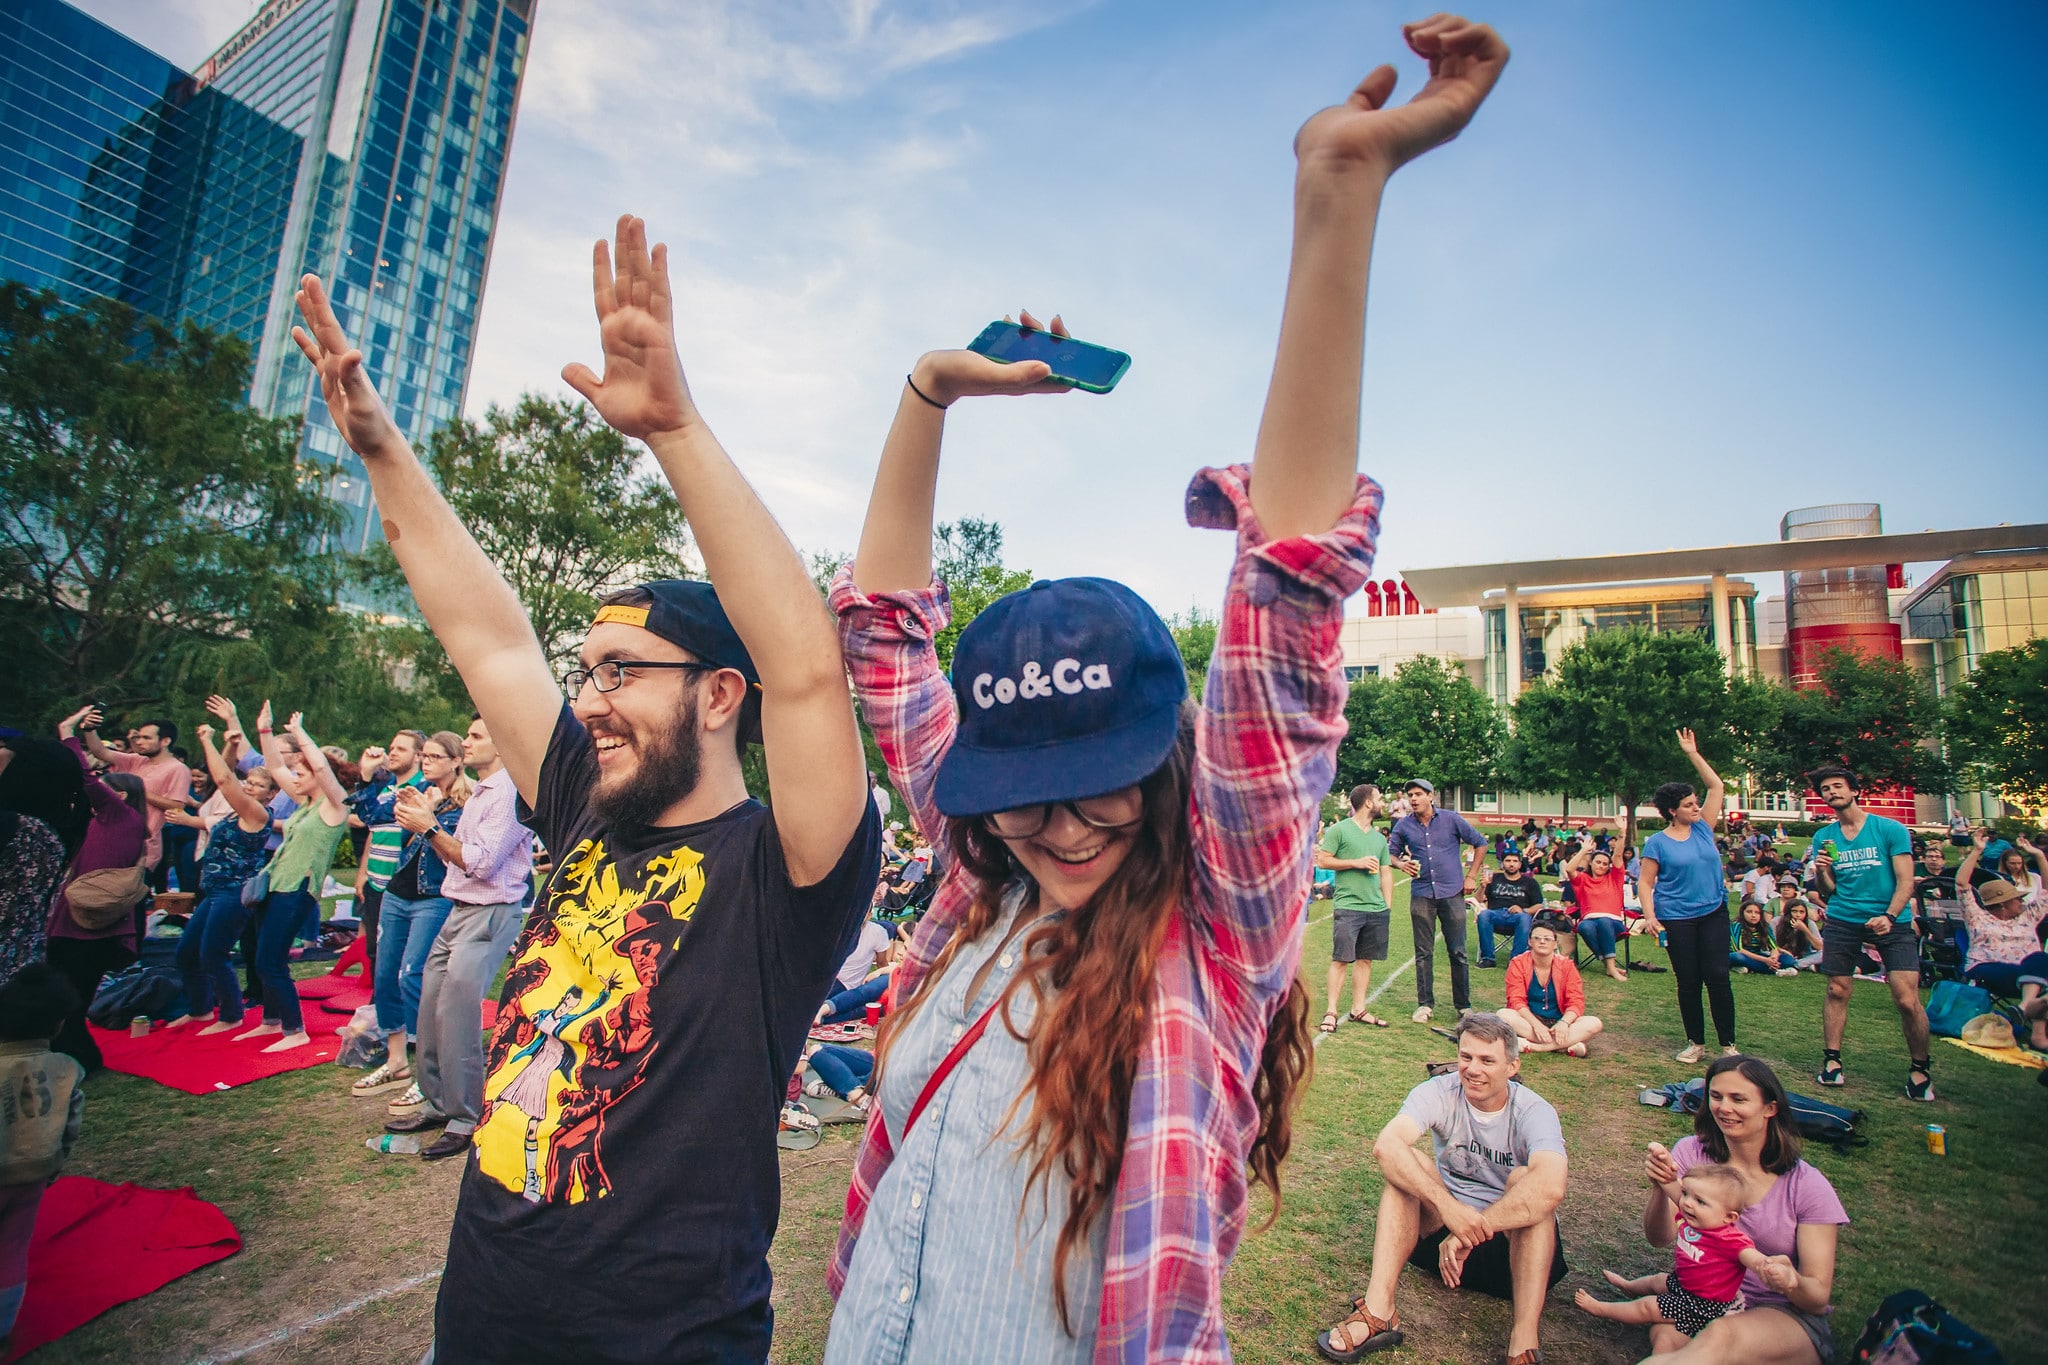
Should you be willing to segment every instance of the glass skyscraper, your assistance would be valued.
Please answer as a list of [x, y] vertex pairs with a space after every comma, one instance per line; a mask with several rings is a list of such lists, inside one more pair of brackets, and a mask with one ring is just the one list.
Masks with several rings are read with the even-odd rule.
[[335, 548], [356, 551], [378, 534], [363, 471], [331, 425], [309, 369], [290, 340], [296, 279], [308, 271], [327, 279], [343, 326], [355, 337], [397, 423], [416, 444], [460, 411], [532, 21], [533, 0], [270, 0], [195, 72], [187, 73], [59, 0], [0, 0], [0, 274], [78, 297], [109, 296], [171, 321], [187, 319], [244, 337], [257, 353], [250, 400], [275, 415], [305, 415], [304, 449], [348, 517]]

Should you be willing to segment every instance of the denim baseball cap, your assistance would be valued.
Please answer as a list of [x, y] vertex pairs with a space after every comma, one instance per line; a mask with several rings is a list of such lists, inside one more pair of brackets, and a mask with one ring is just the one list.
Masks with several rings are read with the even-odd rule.
[[1173, 639], [1156, 613], [1126, 586], [1096, 577], [1037, 582], [992, 604], [963, 629], [956, 644], [952, 675], [960, 719], [958, 732], [937, 773], [935, 796], [940, 812], [957, 819], [1110, 792], [1136, 784], [1165, 763], [1178, 739], [1180, 706], [1187, 694], [1185, 667]]
[[758, 674], [744, 643], [732, 626], [710, 582], [690, 580], [658, 580], [637, 585], [653, 601], [644, 605], [612, 603], [599, 607], [592, 624], [615, 622], [642, 628], [695, 655], [704, 662], [740, 672], [749, 683], [759, 684]]

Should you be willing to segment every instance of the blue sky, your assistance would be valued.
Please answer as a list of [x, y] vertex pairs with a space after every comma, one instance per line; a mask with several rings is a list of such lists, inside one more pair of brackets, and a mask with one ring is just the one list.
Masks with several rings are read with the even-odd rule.
[[[962, 344], [1005, 310], [1062, 310], [1077, 333], [1132, 352], [1134, 365], [1116, 394], [969, 403], [951, 417], [939, 512], [1001, 519], [1012, 563], [1048, 576], [1093, 572], [1126, 580], [1164, 611], [1219, 602], [1229, 545], [1180, 523], [1180, 492], [1195, 466], [1249, 457], [1277, 330], [1289, 239], [1292, 131], [1384, 59], [1400, 67], [1403, 96], [1421, 83], [1398, 26], [1424, 12], [1378, 3], [891, 4], [875, 0], [542, 0], [469, 395], [473, 411], [532, 387], [558, 391], [561, 363], [595, 357], [587, 247], [624, 210], [671, 244], [688, 371], [705, 414], [804, 549], [851, 549], [902, 374], [923, 349]], [[1468, 134], [1399, 174], [1381, 219], [1369, 320], [1361, 466], [1387, 487], [1380, 569], [1771, 539], [1785, 509], [1842, 499], [1881, 501], [1889, 531], [2048, 519], [2048, 84], [2038, 79], [2048, 8], [2022, 0], [1973, 8], [1967, 27], [1923, 5], [1618, 4], [1546, 0], [1472, 12], [1501, 28], [1516, 55]], [[85, 0], [84, 7], [175, 59], [195, 63], [254, 10], [249, 0]]]

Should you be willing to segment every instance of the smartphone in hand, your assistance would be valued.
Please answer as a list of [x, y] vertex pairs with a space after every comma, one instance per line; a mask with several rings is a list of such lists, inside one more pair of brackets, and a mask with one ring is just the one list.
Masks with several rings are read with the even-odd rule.
[[1026, 329], [1013, 322], [991, 322], [967, 348], [1004, 364], [1036, 360], [1045, 362], [1051, 369], [1052, 377], [1093, 393], [1109, 393], [1130, 367], [1131, 359], [1127, 353], [1039, 330]]

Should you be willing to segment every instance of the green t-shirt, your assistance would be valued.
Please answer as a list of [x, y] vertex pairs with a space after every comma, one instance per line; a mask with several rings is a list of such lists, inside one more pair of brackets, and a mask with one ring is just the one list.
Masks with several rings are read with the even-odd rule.
[[328, 825], [318, 813], [323, 800], [316, 794], [312, 801], [300, 807], [286, 822], [282, 842], [268, 865], [271, 891], [280, 892], [304, 889], [311, 895], [318, 896], [339, 845], [347, 833], [347, 824]]
[[[1836, 889], [1826, 905], [1829, 918], [1860, 924], [1887, 912], [1898, 883], [1892, 861], [1895, 856], [1911, 854], [1911, 834], [1902, 824], [1885, 817], [1867, 813], [1854, 841], [1847, 838], [1838, 820], [1818, 829], [1811, 844], [1816, 856], [1825, 842], [1832, 840], [1835, 845], [1832, 861]], [[1900, 922], [1911, 919], [1912, 905], [1910, 899], [1900, 910]]]
[[[1365, 857], [1379, 858], [1384, 866], [1390, 854], [1387, 837], [1374, 828], [1362, 828], [1350, 817], [1334, 824], [1321, 838], [1320, 847], [1334, 857], [1346, 860]], [[1349, 868], [1336, 870], [1333, 903], [1337, 908], [1361, 911], [1386, 911], [1390, 908], [1382, 894], [1380, 874]]]

